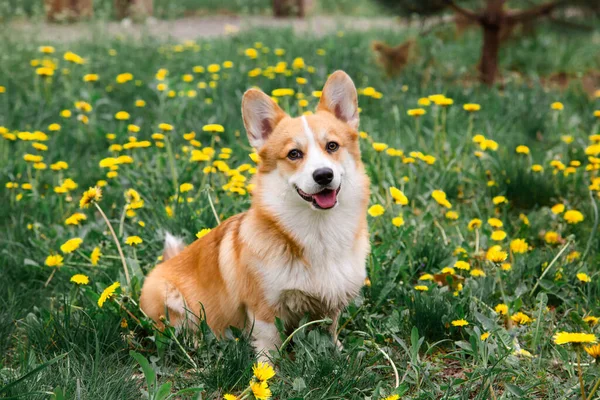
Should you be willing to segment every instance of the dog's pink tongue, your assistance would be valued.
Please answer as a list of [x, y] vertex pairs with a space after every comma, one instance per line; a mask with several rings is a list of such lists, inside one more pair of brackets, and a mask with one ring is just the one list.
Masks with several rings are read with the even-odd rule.
[[317, 194], [313, 195], [313, 197], [318, 206], [325, 209], [335, 207], [337, 195], [335, 190], [325, 190]]

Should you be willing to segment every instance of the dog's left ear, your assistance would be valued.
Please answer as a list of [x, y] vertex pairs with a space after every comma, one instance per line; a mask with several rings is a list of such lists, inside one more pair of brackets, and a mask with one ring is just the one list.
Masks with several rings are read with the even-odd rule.
[[317, 107], [317, 111], [324, 110], [334, 114], [337, 118], [356, 130], [359, 124], [357, 93], [355, 86], [351, 78], [343, 71], [339, 70], [330, 75], [323, 89], [320, 101]]

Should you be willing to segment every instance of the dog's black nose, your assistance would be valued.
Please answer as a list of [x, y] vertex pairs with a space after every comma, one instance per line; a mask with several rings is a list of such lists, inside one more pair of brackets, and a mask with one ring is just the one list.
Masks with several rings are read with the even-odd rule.
[[321, 185], [328, 185], [333, 180], [334, 174], [332, 169], [330, 168], [319, 168], [313, 172], [313, 178], [315, 182]]

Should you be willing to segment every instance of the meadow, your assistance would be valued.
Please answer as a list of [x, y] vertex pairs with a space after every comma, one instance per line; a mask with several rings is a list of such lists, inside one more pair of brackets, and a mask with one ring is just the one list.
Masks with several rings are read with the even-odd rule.
[[[1, 259], [0, 264], [0, 398], [78, 399], [261, 398], [294, 399], [428, 399], [593, 398], [598, 395], [600, 345], [595, 345], [600, 313], [598, 206], [600, 195], [600, 93], [586, 93], [579, 78], [587, 71], [600, 68], [598, 32], [587, 36], [566, 36], [541, 27], [537, 35], [517, 40], [502, 50], [503, 85], [491, 89], [478, 85], [475, 72], [481, 39], [472, 31], [456, 40], [452, 29], [418, 39], [417, 56], [399, 78], [386, 78], [369, 48], [373, 39], [401, 42], [415, 32], [343, 32], [320, 38], [298, 37], [288, 30], [266, 30], [214, 39], [183, 42], [111, 39], [66, 44], [24, 40], [4, 32], [0, 46]], [[341, 314], [340, 325], [341, 352], [330, 340], [325, 322], [300, 329], [273, 359], [276, 374], [264, 383], [245, 332], [231, 330], [228, 340], [217, 341], [204, 323], [194, 332], [157, 331], [137, 307], [144, 276], [159, 262], [166, 230], [191, 242], [226, 218], [249, 208], [257, 157], [248, 144], [240, 115], [240, 98], [246, 89], [259, 86], [293, 116], [312, 111], [328, 74], [342, 68], [353, 78], [360, 92], [362, 157], [373, 185], [369, 212], [372, 252], [368, 260], [368, 278], [359, 297]], [[558, 71], [573, 77], [567, 89], [549, 86], [547, 78]]]

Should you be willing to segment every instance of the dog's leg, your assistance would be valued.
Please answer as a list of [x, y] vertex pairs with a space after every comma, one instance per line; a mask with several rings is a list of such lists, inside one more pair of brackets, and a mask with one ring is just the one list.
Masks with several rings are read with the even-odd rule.
[[339, 317], [341, 313], [341, 310], [338, 310], [329, 315], [333, 322], [331, 324], [328, 329], [332, 337], [333, 342], [334, 342], [340, 351], [344, 348], [342, 344], [339, 340], [337, 331], [338, 327], [338, 323]]
[[269, 322], [257, 319], [254, 318], [252, 332], [252, 344], [255, 349], [258, 356], [258, 360], [264, 362], [270, 362], [269, 355], [270, 351], [275, 350], [280, 346], [282, 342], [274, 322]]

